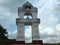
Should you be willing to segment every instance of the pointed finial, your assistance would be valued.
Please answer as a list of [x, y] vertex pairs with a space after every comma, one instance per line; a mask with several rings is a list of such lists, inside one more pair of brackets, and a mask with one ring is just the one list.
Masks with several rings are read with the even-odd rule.
[[32, 7], [33, 7], [31, 3], [27, 1], [27, 2], [24, 3], [23, 7], [25, 7], [27, 5], [31, 6]]

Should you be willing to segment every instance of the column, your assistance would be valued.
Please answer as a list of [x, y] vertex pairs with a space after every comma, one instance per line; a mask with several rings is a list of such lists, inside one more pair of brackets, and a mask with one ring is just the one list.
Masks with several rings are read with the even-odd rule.
[[17, 26], [18, 31], [17, 29], [17, 39], [15, 40], [20, 41], [24, 41], [25, 39], [25, 35], [24, 37], [25, 32], [24, 29], [24, 25], [25, 24], [21, 23]]
[[39, 34], [38, 25], [37, 23], [33, 23], [32, 26], [32, 40], [39, 40], [40, 38]]

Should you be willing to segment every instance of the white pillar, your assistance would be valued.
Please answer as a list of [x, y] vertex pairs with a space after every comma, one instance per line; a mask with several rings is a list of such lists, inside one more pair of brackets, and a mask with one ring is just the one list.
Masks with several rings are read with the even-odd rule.
[[25, 34], [24, 36], [25, 31], [24, 28], [24, 24], [19, 24], [17, 28], [18, 29], [17, 32], [17, 39], [15, 40], [20, 41], [24, 41], [25, 39]]
[[38, 24], [34, 23], [36, 24], [32, 24], [32, 40], [39, 40], [40, 39], [38, 27]]

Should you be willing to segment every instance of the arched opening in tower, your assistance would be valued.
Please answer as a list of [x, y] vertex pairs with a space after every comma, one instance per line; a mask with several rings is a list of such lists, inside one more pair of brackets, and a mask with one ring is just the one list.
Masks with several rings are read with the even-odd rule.
[[25, 43], [31, 43], [32, 41], [32, 29], [31, 25], [25, 25]]
[[32, 19], [33, 18], [31, 13], [25, 13], [24, 15], [24, 19]]

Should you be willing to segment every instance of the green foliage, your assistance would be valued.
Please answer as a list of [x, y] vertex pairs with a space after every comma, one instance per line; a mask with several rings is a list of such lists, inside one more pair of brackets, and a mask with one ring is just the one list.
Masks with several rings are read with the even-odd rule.
[[4, 29], [0, 24], [0, 41], [3, 40], [1, 41], [9, 39], [7, 38], [8, 34], [7, 36], [8, 32], [7, 33], [6, 29]]

